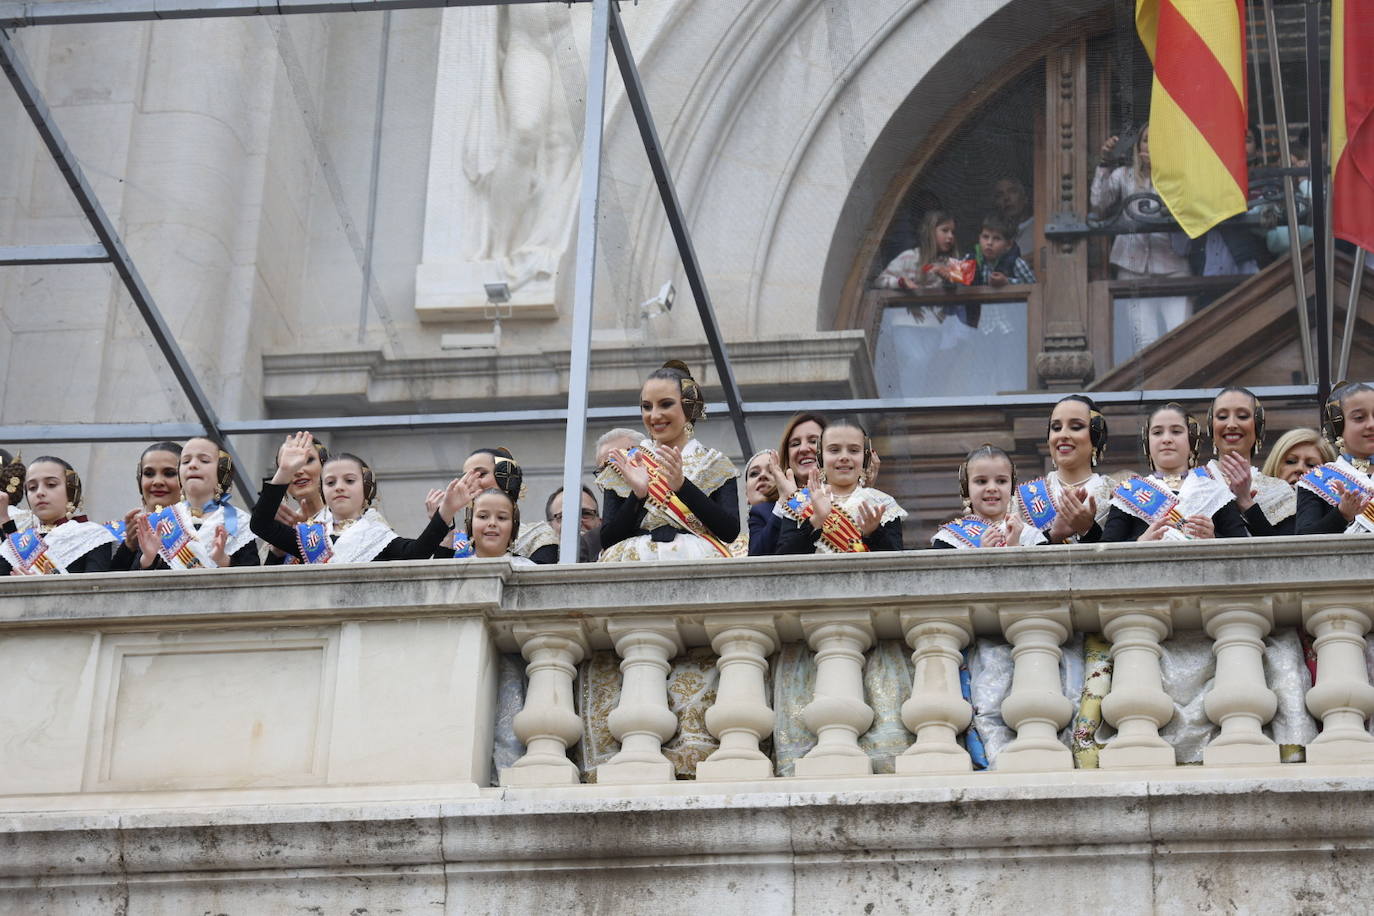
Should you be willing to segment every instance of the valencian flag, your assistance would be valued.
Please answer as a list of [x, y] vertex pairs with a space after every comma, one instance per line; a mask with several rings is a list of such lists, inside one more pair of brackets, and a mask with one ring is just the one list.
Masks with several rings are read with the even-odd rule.
[[1333, 0], [1332, 21], [1330, 138], [1333, 191], [1333, 234], [1368, 250], [1374, 250], [1374, 0]]
[[1245, 0], [1136, 0], [1137, 30], [1154, 66], [1149, 139], [1151, 176], [1155, 189], [1180, 226], [1194, 239], [1221, 221], [1247, 210], [1248, 177], [1245, 148], [1247, 126], [1244, 57]]

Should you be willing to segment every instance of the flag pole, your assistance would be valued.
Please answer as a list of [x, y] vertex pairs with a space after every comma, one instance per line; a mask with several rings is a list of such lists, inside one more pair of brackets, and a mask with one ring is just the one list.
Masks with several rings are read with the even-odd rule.
[[1306, 19], [1305, 26], [1309, 118], [1310, 174], [1312, 197], [1314, 292], [1318, 404], [1324, 405], [1330, 393], [1331, 375], [1328, 300], [1327, 252], [1331, 245], [1326, 207], [1328, 166], [1324, 150], [1324, 128], [1321, 69], [1319, 49], [1319, 26], [1320, 0], [1305, 0]]

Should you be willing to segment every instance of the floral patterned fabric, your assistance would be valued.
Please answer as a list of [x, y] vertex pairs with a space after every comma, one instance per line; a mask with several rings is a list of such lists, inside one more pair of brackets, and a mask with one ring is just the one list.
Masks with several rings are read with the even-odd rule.
[[1074, 719], [1071, 725], [1072, 731], [1071, 747], [1077, 768], [1098, 768], [1099, 755], [1109, 736], [1104, 731], [1110, 732], [1110, 726], [1104, 726], [1101, 707], [1102, 701], [1110, 691], [1113, 667], [1111, 656], [1111, 644], [1099, 634], [1084, 634], [1083, 642], [1084, 676]]

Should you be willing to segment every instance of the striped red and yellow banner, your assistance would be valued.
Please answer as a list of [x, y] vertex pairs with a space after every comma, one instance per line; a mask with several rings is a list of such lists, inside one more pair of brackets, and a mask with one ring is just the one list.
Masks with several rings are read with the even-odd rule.
[[1148, 144], [1154, 188], [1185, 232], [1195, 239], [1221, 221], [1246, 210], [1248, 186], [1246, 157], [1247, 97], [1244, 64], [1245, 0], [1136, 0], [1137, 31], [1155, 67]]
[[1368, 250], [1374, 250], [1374, 0], [1333, 0], [1332, 20], [1330, 134], [1331, 144], [1333, 234]]

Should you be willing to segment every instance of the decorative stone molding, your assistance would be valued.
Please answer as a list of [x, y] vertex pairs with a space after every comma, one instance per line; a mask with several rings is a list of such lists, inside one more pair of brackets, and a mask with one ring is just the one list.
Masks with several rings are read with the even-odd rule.
[[1204, 749], [1204, 763], [1208, 766], [1279, 763], [1279, 746], [1262, 732], [1262, 728], [1277, 711], [1277, 695], [1266, 685], [1263, 664], [1264, 638], [1273, 628], [1273, 600], [1264, 596], [1239, 596], [1231, 598], [1204, 598], [1200, 603], [1204, 629], [1215, 641], [1216, 671], [1212, 689], [1205, 698], [1204, 708], [1209, 718], [1221, 728], [1220, 734]]
[[716, 703], [704, 714], [707, 728], [720, 742], [720, 747], [697, 766], [696, 776], [698, 781], [765, 779], [773, 776], [772, 760], [760, 751], [758, 743], [773, 732], [775, 716], [768, 703], [766, 689], [767, 659], [777, 646], [776, 627], [770, 615], [754, 615], [746, 617], [714, 617], [706, 619], [706, 628], [713, 649], [719, 656], [717, 664], [720, 674]]
[[567, 749], [581, 739], [581, 721], [572, 703], [576, 666], [589, 650], [585, 628], [580, 622], [551, 622], [540, 624], [518, 624], [514, 631], [527, 665], [528, 685], [524, 707], [515, 717], [513, 723], [516, 734], [528, 750], [514, 765], [501, 771], [499, 780], [503, 786], [532, 786], [577, 785], [580, 781], [579, 769], [567, 756]]
[[1364, 724], [1374, 713], [1374, 687], [1370, 684], [1365, 660], [1366, 640], [1374, 613], [1374, 597], [1367, 588], [1363, 590], [1309, 597], [1302, 601], [1303, 624], [1313, 636], [1317, 659], [1317, 681], [1307, 695], [1307, 707], [1322, 723], [1322, 733], [1306, 748], [1307, 763], [1374, 763], [1374, 736], [1365, 731]]
[[1101, 752], [1098, 763], [1102, 769], [1156, 767], [1170, 767], [1176, 764], [1175, 750], [1159, 734], [1159, 729], [1173, 717], [1173, 703], [1162, 687], [1160, 642], [1171, 633], [1172, 605], [1167, 601], [1129, 601], [1104, 603], [1098, 608], [1104, 634], [1112, 643], [1113, 672], [1112, 689], [1102, 704], [1103, 717], [1119, 731]]
[[675, 621], [670, 618], [644, 618], [609, 622], [608, 631], [622, 660], [620, 667], [623, 679], [619, 703], [608, 718], [608, 728], [621, 744], [621, 750], [607, 762], [597, 767], [597, 784], [629, 784], [671, 782], [675, 779], [673, 763], [662, 753], [661, 746], [677, 732], [678, 722], [668, 703], [667, 682], [671, 659], [685, 650]]
[[1072, 753], [1058, 738], [1058, 733], [1073, 716], [1073, 704], [1063, 695], [1059, 669], [1061, 654], [1060, 646], [1069, 636], [1072, 625], [1067, 601], [1044, 605], [1023, 605], [1016, 603], [999, 611], [1002, 627], [1013, 648], [1014, 671], [1010, 693], [1003, 703], [1001, 713], [1005, 722], [1017, 732], [1017, 737], [1000, 752], [995, 763], [995, 769], [1015, 771], [1049, 771], [1073, 768]]
[[862, 672], [865, 650], [873, 644], [874, 636], [871, 615], [863, 612], [802, 614], [801, 622], [809, 644], [816, 653], [815, 698], [803, 709], [803, 719], [808, 729], [817, 735], [817, 745], [795, 763], [796, 776], [820, 777], [872, 774], [872, 761], [858, 745], [858, 737], [870, 727], [875, 712], [864, 700]]
[[904, 612], [900, 619], [907, 643], [913, 650], [912, 659], [914, 667], [912, 694], [902, 706], [902, 721], [916, 737], [915, 741], [894, 763], [898, 774], [924, 774], [968, 772], [973, 768], [968, 752], [957, 743], [957, 736], [967, 728], [972, 718], [972, 706], [962, 696], [959, 673], [962, 648], [968, 644], [973, 634], [971, 611], [967, 606], [947, 610]]

